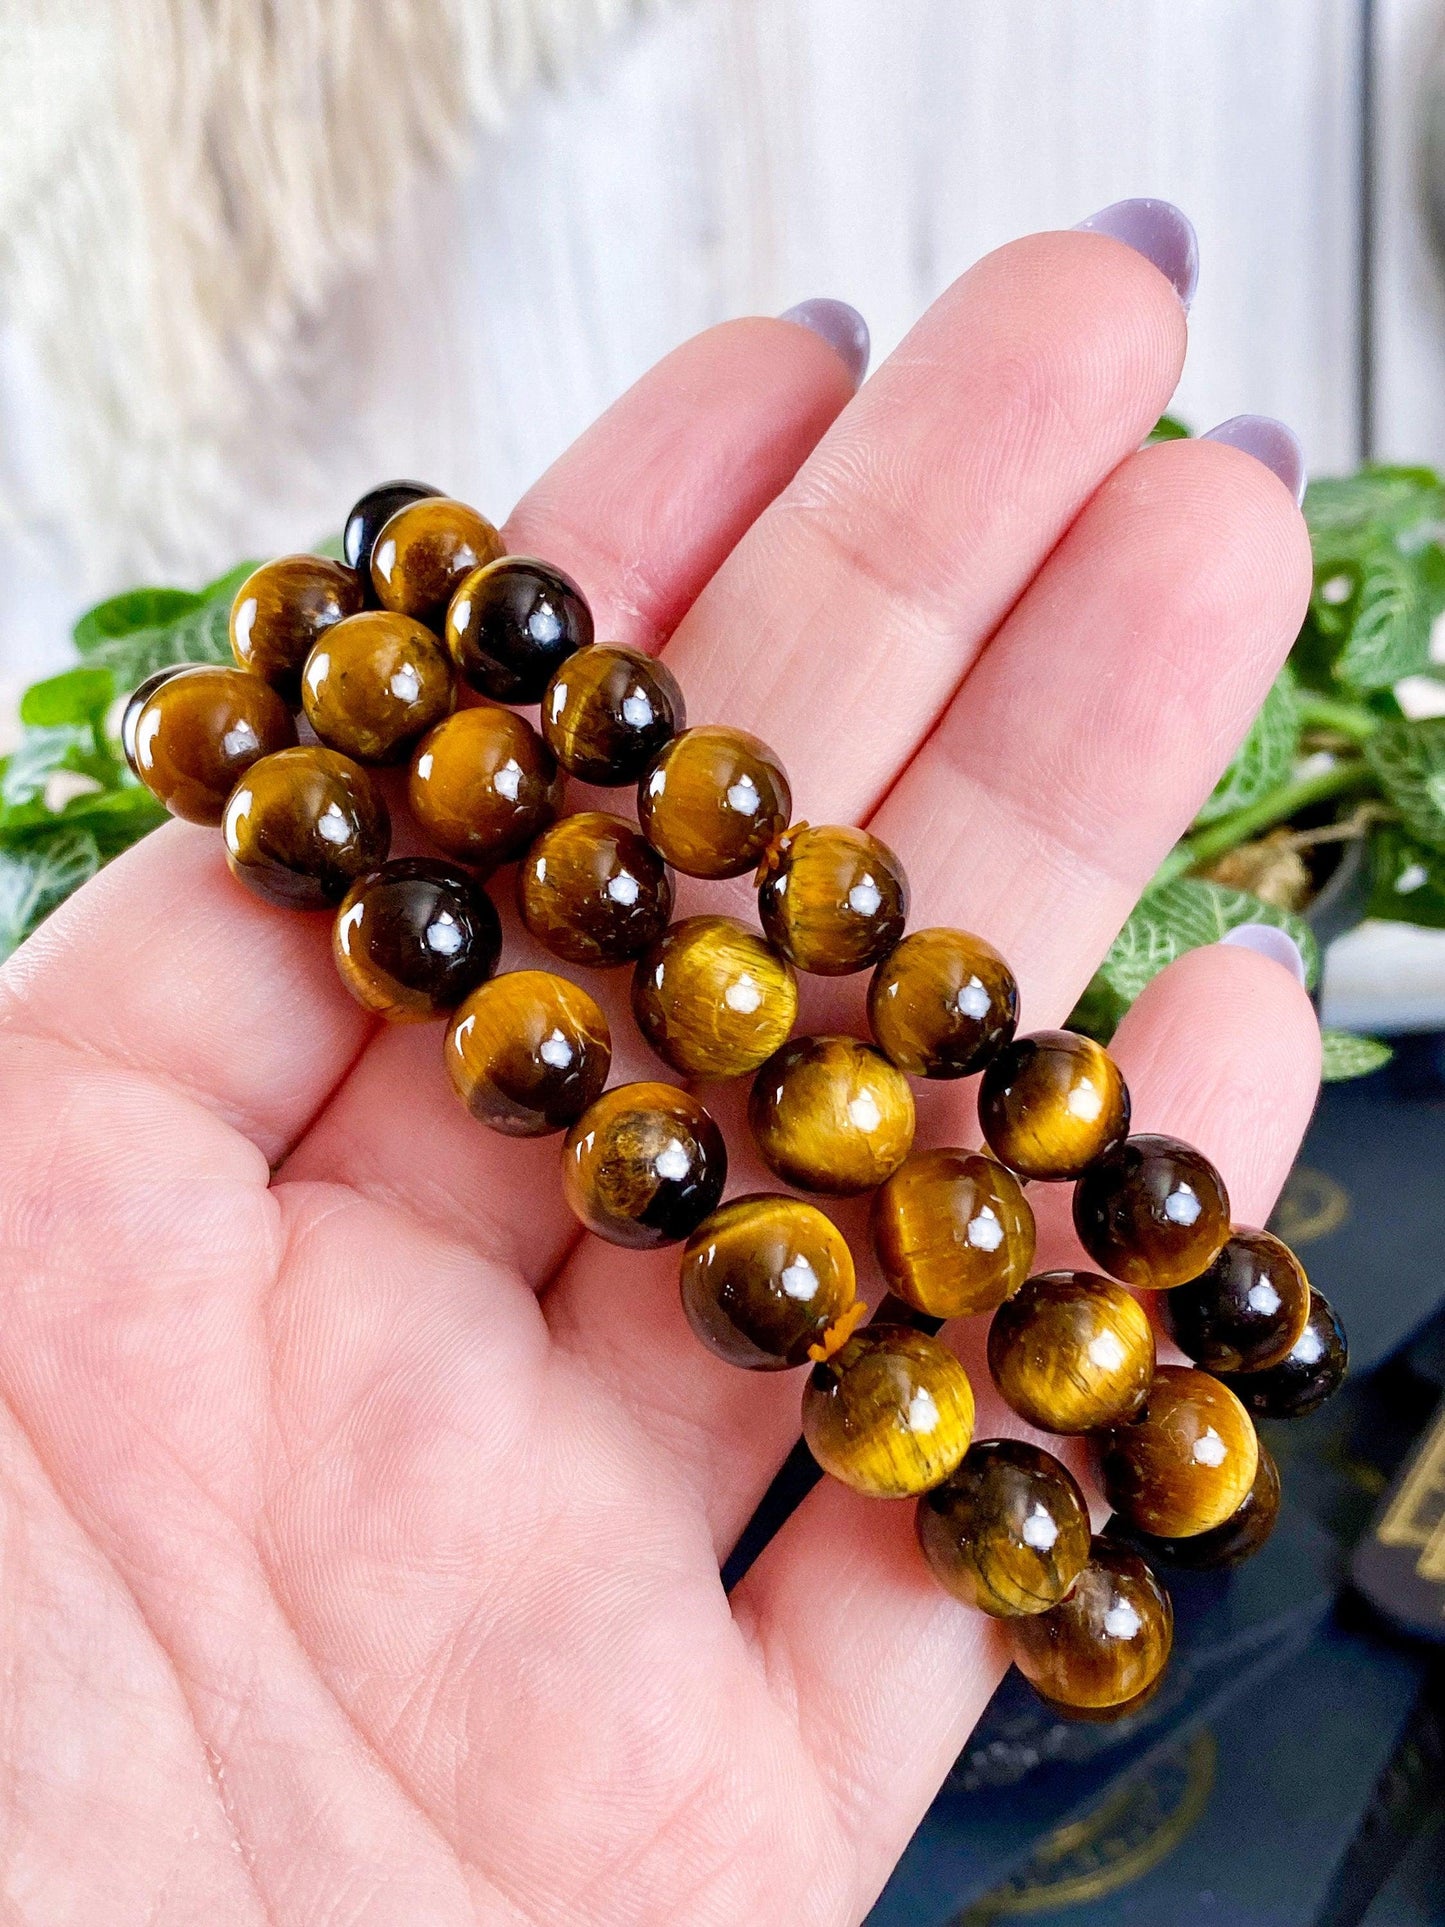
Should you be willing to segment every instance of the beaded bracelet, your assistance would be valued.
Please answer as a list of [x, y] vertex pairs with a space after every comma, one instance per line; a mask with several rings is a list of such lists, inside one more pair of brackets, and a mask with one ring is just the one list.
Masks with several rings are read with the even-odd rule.
[[[304, 554], [262, 565], [238, 590], [230, 622], [237, 667], [162, 670], [129, 698], [121, 733], [131, 769], [176, 816], [221, 827], [232, 873], [269, 903], [336, 911], [332, 944], [343, 983], [366, 1008], [394, 1022], [447, 1018], [444, 1059], [457, 1094], [480, 1122], [515, 1137], [563, 1132], [562, 1189], [580, 1223], [611, 1243], [644, 1250], [682, 1242], [681, 1304], [710, 1352], [745, 1370], [811, 1366], [802, 1398], [802, 1433], [823, 1470], [865, 1495], [915, 1498], [922, 1555], [947, 1591], [1007, 1623], [1014, 1662], [1050, 1703], [1112, 1719], [1152, 1693], [1170, 1651], [1173, 1611], [1153, 1568], [1227, 1566], [1262, 1545], [1279, 1510], [1279, 1474], [1252, 1421], [1311, 1412], [1343, 1379], [1347, 1347], [1338, 1320], [1287, 1248], [1266, 1231], [1232, 1227], [1224, 1182], [1202, 1154], [1170, 1136], [1129, 1135], [1130, 1094], [1102, 1046], [1063, 1029], [1017, 1037], [1018, 989], [1006, 961], [985, 941], [952, 928], [905, 932], [909, 889], [898, 858], [866, 830], [792, 823], [789, 779], [770, 747], [737, 728], [686, 725], [683, 695], [665, 663], [595, 639], [586, 599], [560, 569], [505, 553], [496, 529], [475, 511], [418, 483], [394, 482], [364, 495], [347, 518], [341, 562]], [[849, 1243], [819, 1207], [784, 1192], [722, 1199], [729, 1157], [719, 1125], [690, 1091], [659, 1080], [607, 1088], [612, 1044], [604, 1013], [583, 987], [545, 970], [498, 970], [501, 923], [478, 877], [514, 861], [520, 919], [547, 949], [571, 966], [633, 965], [632, 1008], [640, 1034], [672, 1071], [698, 1081], [752, 1076], [748, 1121], [764, 1162], [796, 1192], [872, 1196], [871, 1237], [890, 1295], [867, 1328]], [[1016, 1439], [973, 1442], [974, 1398], [966, 1370], [935, 1334], [943, 1321], [989, 1314], [989, 1371], [1009, 1407], [1047, 1434], [1094, 1434], [1112, 1520], [1096, 1537], [1079, 1483], [1053, 1455]], [[916, 1149], [910, 1080], [981, 1075], [978, 1114], [988, 1150]], [[852, 1036], [794, 1036], [797, 970], [831, 976], [869, 970], [869, 1043]], [[1074, 1227], [1100, 1272], [1031, 1273], [1035, 1225], [1024, 1184], [1072, 1181]], [[715, 880], [755, 873], [761, 932], [725, 914], [673, 918], [672, 870]], [[446, 860], [388, 859], [389, 811], [367, 767], [405, 761], [410, 811]], [[565, 775], [602, 787], [636, 786], [637, 821], [596, 809], [561, 815]], [[1160, 1365], [1139, 1290], [1159, 1293], [1163, 1324], [1193, 1366]], [[540, 704], [540, 731], [507, 706]], [[456, 708], [459, 683], [487, 700]], [[298, 742], [297, 704], [317, 741]]]

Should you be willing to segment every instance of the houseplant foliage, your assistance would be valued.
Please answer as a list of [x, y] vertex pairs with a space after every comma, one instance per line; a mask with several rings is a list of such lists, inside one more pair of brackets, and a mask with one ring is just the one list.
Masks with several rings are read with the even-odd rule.
[[[1113, 944], [1070, 1021], [1105, 1041], [1147, 981], [1178, 955], [1253, 920], [1277, 924], [1299, 942], [1313, 984], [1320, 966], [1308, 909], [1341, 863], [1365, 867], [1367, 915], [1445, 929], [1445, 716], [1407, 716], [1399, 686], [1411, 678], [1445, 679], [1431, 657], [1431, 629], [1445, 607], [1445, 482], [1429, 469], [1368, 465], [1353, 476], [1311, 483], [1304, 504], [1314, 550], [1315, 580], [1309, 611], [1293, 650], [1245, 739], [1185, 837], [1176, 845]], [[19, 742], [0, 765], [0, 956], [8, 955], [59, 903], [114, 855], [159, 824], [165, 813], [126, 768], [117, 733], [125, 695], [145, 676], [168, 663], [230, 661], [227, 621], [233, 592], [254, 564], [246, 563], [199, 590], [135, 588], [84, 613], [74, 629], [77, 666], [28, 688], [21, 702]], [[1371, 1038], [1326, 1031], [1325, 1075], [1360, 1075], [1386, 1061], [1388, 1049]], [[1188, 432], [1167, 417], [1155, 432], [1160, 440]]]

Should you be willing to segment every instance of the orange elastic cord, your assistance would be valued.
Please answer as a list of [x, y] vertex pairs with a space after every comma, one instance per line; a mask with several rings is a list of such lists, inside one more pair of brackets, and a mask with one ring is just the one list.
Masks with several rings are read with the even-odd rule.
[[806, 821], [800, 821], [789, 826], [772, 840], [760, 859], [754, 880], [756, 888], [761, 888], [781, 866], [782, 860], [795, 836], [810, 827]]
[[868, 1314], [867, 1302], [859, 1297], [831, 1324], [826, 1328], [821, 1342], [809, 1347], [808, 1357], [817, 1363], [825, 1363], [843, 1347]]

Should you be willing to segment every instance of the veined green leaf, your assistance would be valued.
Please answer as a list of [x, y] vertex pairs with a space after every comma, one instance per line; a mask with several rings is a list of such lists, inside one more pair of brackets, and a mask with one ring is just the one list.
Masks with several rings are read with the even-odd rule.
[[1187, 425], [1176, 417], [1166, 414], [1161, 416], [1147, 438], [1146, 446], [1166, 441], [1190, 438], [1191, 432]]
[[164, 626], [199, 605], [205, 594], [164, 587], [141, 587], [111, 598], [87, 610], [74, 625], [73, 636], [76, 648], [85, 656], [100, 643], [129, 635], [138, 630]]
[[1445, 852], [1445, 716], [1385, 723], [1364, 744], [1364, 753], [1373, 772], [1399, 811], [1408, 832], [1432, 850]]
[[99, 870], [103, 857], [95, 838], [85, 831], [66, 827], [54, 831], [49, 838], [22, 852], [0, 850], [0, 959], [9, 955], [53, 909]]
[[1326, 1082], [1344, 1081], [1370, 1074], [1390, 1062], [1394, 1054], [1390, 1046], [1375, 1038], [1338, 1029], [1326, 1028], [1322, 1033], [1322, 1080]]
[[1269, 691], [1249, 733], [1198, 814], [1197, 823], [1205, 824], [1258, 800], [1290, 776], [1300, 737], [1300, 717], [1297, 685], [1287, 662]]
[[1313, 537], [1370, 531], [1395, 535], [1445, 518], [1445, 487], [1439, 475], [1429, 468], [1369, 463], [1353, 476], [1310, 481], [1302, 509]]
[[1432, 928], [1445, 928], [1445, 852], [1415, 841], [1399, 824], [1385, 824], [1375, 830], [1370, 843], [1371, 892], [1366, 914], [1374, 918], [1406, 922]]
[[103, 717], [115, 695], [114, 675], [108, 667], [85, 666], [67, 671], [30, 686], [22, 696], [19, 714], [23, 725], [44, 727], [92, 723]]

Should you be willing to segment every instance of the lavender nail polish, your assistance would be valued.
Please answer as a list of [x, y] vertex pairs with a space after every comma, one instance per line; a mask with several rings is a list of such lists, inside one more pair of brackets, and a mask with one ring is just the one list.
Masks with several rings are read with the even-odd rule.
[[857, 310], [842, 301], [829, 298], [812, 298], [789, 308], [778, 318], [807, 328], [825, 340], [840, 357], [857, 387], [866, 373], [870, 355], [870, 337], [867, 324]]
[[1303, 955], [1299, 947], [1286, 931], [1275, 926], [1262, 923], [1248, 923], [1235, 927], [1220, 940], [1225, 945], [1248, 949], [1282, 966], [1302, 985], [1306, 983], [1307, 973]]
[[1160, 199], [1138, 198], [1116, 202], [1077, 224], [1079, 230], [1106, 234], [1134, 249], [1159, 269], [1174, 287], [1185, 310], [1189, 308], [1197, 286], [1199, 266], [1197, 237], [1191, 221], [1174, 204]]
[[1307, 477], [1302, 448], [1298, 438], [1288, 426], [1275, 418], [1248, 414], [1232, 418], [1210, 430], [1202, 437], [1236, 447], [1253, 456], [1274, 473], [1291, 493], [1297, 505], [1303, 501]]

